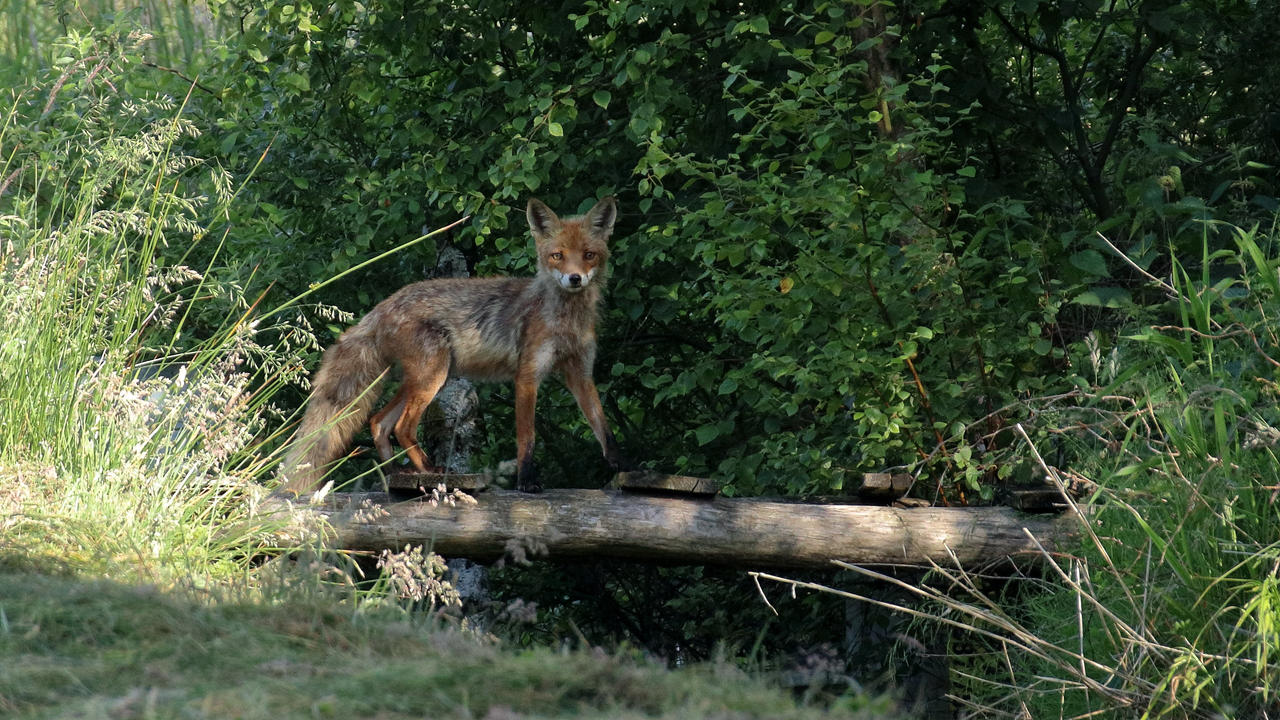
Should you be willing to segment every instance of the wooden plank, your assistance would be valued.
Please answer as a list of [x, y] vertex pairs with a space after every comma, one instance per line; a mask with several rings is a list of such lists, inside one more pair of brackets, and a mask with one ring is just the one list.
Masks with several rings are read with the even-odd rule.
[[492, 481], [491, 475], [486, 473], [459, 474], [455, 473], [425, 473], [414, 471], [402, 470], [386, 474], [386, 485], [389, 490], [428, 493], [442, 485], [448, 490], [458, 489], [467, 492], [479, 492], [488, 488]]
[[713, 496], [719, 492], [720, 483], [712, 479], [687, 476], [665, 474], [647, 470], [619, 472], [609, 484], [609, 488], [638, 491], [681, 494], [703, 496]]
[[708, 564], [747, 568], [827, 568], [833, 558], [860, 564], [953, 565], [955, 561], [974, 569], [1016, 557], [1038, 559], [1040, 555], [1028, 531], [1050, 550], [1071, 536], [1079, 521], [1071, 517], [1025, 516], [1005, 507], [904, 509], [884, 506], [816, 504], [747, 498], [652, 496], [606, 490], [552, 489], [536, 495], [495, 489], [474, 496], [477, 503], [398, 502], [384, 494], [334, 494], [309, 507], [330, 524], [341, 548], [378, 550], [422, 543], [440, 554], [491, 562], [517, 548], [538, 549], [553, 559], [616, 558], [675, 564]]
[[868, 500], [891, 501], [901, 498], [911, 487], [914, 482], [914, 476], [904, 473], [865, 473], [861, 484], [856, 491], [857, 496]]

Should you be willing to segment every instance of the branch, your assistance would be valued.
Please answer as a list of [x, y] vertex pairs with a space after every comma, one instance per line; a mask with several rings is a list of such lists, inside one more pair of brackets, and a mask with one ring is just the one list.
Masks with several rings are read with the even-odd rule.
[[222, 99], [220, 93], [202, 84], [198, 81], [185, 75], [179, 70], [147, 61], [141, 61], [144, 66], [174, 74], [188, 83], [192, 86], [205, 92], [212, 96], [221, 103]]
[[1117, 138], [1125, 116], [1129, 102], [1136, 93], [1139, 78], [1143, 70], [1160, 47], [1160, 43], [1153, 42], [1139, 54], [1138, 49], [1142, 41], [1138, 37], [1135, 41], [1134, 57], [1129, 66], [1125, 81], [1120, 93], [1113, 101], [1115, 105], [1112, 115], [1112, 120], [1097, 153], [1098, 166], [1104, 166]]

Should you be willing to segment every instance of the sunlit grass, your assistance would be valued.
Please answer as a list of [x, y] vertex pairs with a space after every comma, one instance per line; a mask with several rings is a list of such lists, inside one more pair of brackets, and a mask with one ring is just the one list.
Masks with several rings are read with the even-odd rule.
[[[200, 220], [232, 198], [221, 173], [180, 152], [181, 141], [198, 130], [183, 118], [181, 104], [161, 96], [139, 104], [76, 85], [96, 71], [87, 63], [74, 63], [57, 78], [14, 94], [0, 126], [0, 147], [10, 148], [0, 166], [0, 176], [9, 179], [0, 206], [0, 380], [6, 398], [0, 405], [0, 530], [8, 546], [78, 571], [134, 575], [149, 582], [205, 577], [248, 562], [252, 543], [264, 540], [249, 521], [244, 495], [256, 493], [264, 466], [257, 447], [272, 434], [262, 410], [284, 377], [270, 374], [272, 351], [259, 343], [253, 325], [230, 317], [224, 330], [177, 344], [175, 340], [196, 302], [239, 290], [222, 285], [209, 269], [165, 263], [160, 249], [207, 241]], [[71, 43], [66, 50], [100, 58], [129, 50], [116, 45]], [[37, 107], [44, 131], [29, 124]], [[238, 536], [224, 531], [227, 526], [246, 530]]]
[[860, 709], [802, 708], [785, 693], [763, 686], [732, 666], [707, 666], [675, 672], [633, 654], [596, 651], [562, 652], [547, 649], [512, 652], [474, 635], [440, 630], [434, 624], [387, 611], [345, 612], [340, 605], [321, 601], [274, 605], [194, 602], [147, 587], [0, 572], [0, 712], [9, 717], [225, 717], [274, 719], [301, 717], [459, 718], [572, 717], [649, 718], [749, 718], [890, 717], [887, 702], [858, 702]]

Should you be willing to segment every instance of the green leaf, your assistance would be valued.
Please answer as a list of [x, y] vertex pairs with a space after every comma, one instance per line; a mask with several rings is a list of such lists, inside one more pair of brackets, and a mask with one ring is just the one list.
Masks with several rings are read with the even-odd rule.
[[1070, 257], [1070, 262], [1074, 267], [1091, 274], [1100, 277], [1109, 277], [1106, 261], [1098, 251], [1091, 249], [1087, 249], [1082, 251], [1075, 253]]
[[1124, 288], [1104, 286], [1096, 286], [1083, 291], [1070, 301], [1076, 305], [1103, 307], [1115, 309], [1130, 306], [1132, 302], [1131, 294]]
[[609, 105], [612, 97], [611, 92], [604, 90], [598, 90], [593, 93], [592, 98], [596, 105], [602, 108], [607, 108]]
[[1126, 336], [1127, 338], [1155, 345], [1165, 349], [1177, 355], [1184, 364], [1190, 364], [1194, 357], [1194, 349], [1190, 344], [1178, 338], [1172, 337], [1153, 330], [1153, 331]]
[[556, 137], [563, 137], [563, 128], [561, 124], [557, 122], [548, 122], [548, 131], [551, 136]]
[[815, 44], [820, 45], [828, 43], [835, 38], [835, 33], [825, 30], [819, 32], [815, 37]]
[[239, 139], [239, 133], [235, 132], [231, 132], [224, 136], [220, 143], [220, 150], [225, 155], [229, 155], [235, 147]]
[[718, 437], [720, 433], [716, 424], [708, 424], [698, 427], [695, 431], [695, 436], [699, 445], [706, 445]]

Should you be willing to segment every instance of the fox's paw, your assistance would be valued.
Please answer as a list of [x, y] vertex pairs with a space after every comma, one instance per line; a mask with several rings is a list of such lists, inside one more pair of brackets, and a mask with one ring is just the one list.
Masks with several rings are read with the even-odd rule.
[[538, 475], [537, 469], [532, 461], [522, 464], [518, 469], [516, 483], [516, 489], [522, 492], [531, 493], [538, 493], [542, 491], [543, 487]]
[[606, 446], [605, 459], [610, 469], [614, 472], [624, 472], [637, 469], [635, 464], [621, 452], [611, 433], [606, 440]]
[[638, 464], [634, 462], [629, 458], [625, 456], [619, 456], [608, 462], [610, 469], [616, 472], [624, 472], [633, 471], [639, 469]]

